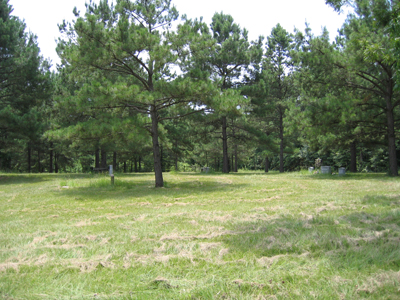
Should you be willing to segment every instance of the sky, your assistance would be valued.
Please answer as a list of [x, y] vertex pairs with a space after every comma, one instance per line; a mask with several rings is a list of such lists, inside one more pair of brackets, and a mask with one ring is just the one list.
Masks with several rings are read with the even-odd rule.
[[[304, 31], [306, 21], [310, 26], [314, 34], [319, 35], [324, 27], [328, 29], [332, 41], [346, 18], [346, 13], [337, 14], [331, 7], [326, 5], [324, 0], [248, 0], [244, 1], [216, 0], [188, 1], [190, 0], [171, 0], [181, 15], [185, 14], [192, 19], [202, 17], [207, 24], [211, 24], [211, 18], [216, 11], [231, 15], [236, 23], [249, 31], [249, 40], [254, 40], [261, 35], [267, 37], [279, 22], [288, 32], [293, 32], [294, 27]], [[88, 0], [9, 0], [9, 4], [13, 6], [14, 10], [12, 14], [24, 20], [29, 30], [38, 36], [38, 41], [42, 56], [50, 59], [55, 71], [55, 65], [60, 62], [55, 50], [56, 46], [56, 41], [59, 36], [57, 24], [62, 23], [62, 20], [71, 21], [75, 18], [72, 12], [75, 6], [81, 11], [81, 16], [85, 11], [85, 4]]]

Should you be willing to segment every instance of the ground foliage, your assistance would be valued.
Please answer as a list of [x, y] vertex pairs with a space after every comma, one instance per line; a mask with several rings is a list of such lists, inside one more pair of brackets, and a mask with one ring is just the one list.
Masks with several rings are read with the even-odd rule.
[[166, 188], [154, 189], [154, 177], [151, 173], [116, 175], [115, 186], [111, 188], [109, 177], [72, 174], [0, 175], [0, 296], [4, 299], [270, 299], [397, 299], [399, 295], [400, 237], [399, 180], [383, 174], [316, 175], [305, 172], [285, 173], [240, 172], [236, 174], [165, 173]]

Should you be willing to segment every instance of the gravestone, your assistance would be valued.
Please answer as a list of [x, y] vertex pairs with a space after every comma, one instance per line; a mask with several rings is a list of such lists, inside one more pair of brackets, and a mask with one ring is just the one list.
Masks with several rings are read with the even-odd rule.
[[113, 175], [113, 165], [109, 165], [109, 174], [110, 176]]
[[114, 178], [113, 169], [113, 165], [109, 165], [109, 173], [111, 180], [111, 185], [114, 185]]
[[314, 169], [314, 167], [309, 167], [308, 169], [309, 173], [313, 173]]
[[321, 166], [321, 173], [324, 174], [331, 174], [331, 166]]
[[209, 167], [202, 167], [201, 169], [200, 167], [200, 172], [203, 172], [208, 173], [210, 169]]
[[343, 167], [342, 167], [338, 169], [338, 174], [341, 175], [345, 175], [345, 173], [346, 169]]

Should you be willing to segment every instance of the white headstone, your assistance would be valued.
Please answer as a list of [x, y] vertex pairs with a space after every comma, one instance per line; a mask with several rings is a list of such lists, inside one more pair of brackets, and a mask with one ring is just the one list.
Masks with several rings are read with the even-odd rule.
[[331, 174], [331, 166], [321, 166], [321, 173], [324, 174]]
[[113, 165], [109, 165], [109, 175], [111, 176], [113, 173]]

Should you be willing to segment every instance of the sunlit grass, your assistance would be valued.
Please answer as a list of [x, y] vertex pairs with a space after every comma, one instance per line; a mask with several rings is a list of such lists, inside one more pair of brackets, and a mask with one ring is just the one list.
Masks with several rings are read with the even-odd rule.
[[236, 174], [165, 173], [166, 188], [154, 189], [154, 174], [117, 174], [112, 187], [109, 175], [58, 174], [18, 175], [0, 174], [0, 296], [4, 299], [310, 299], [398, 299], [400, 295], [400, 180], [381, 174], [348, 174], [344, 176], [313, 175], [306, 172], [281, 174], [277, 173], [243, 172]]

